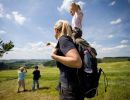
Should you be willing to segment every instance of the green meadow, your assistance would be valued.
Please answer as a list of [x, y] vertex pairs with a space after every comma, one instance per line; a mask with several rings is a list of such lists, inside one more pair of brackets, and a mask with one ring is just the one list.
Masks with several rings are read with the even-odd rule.
[[[39, 79], [40, 85], [40, 89], [35, 91], [31, 91], [32, 83], [32, 75], [33, 69], [28, 69], [27, 71], [25, 80], [26, 86], [27, 91], [18, 93], [16, 92], [17, 90], [17, 70], [1, 70], [0, 73], [0, 100], [58, 100], [58, 93], [55, 89], [55, 88], [58, 83], [58, 76], [59, 72], [57, 68], [58, 67], [52, 67], [54, 68], [40, 66], [41, 76], [40, 81]], [[130, 100], [130, 61], [126, 61], [124, 62], [105, 63], [102, 63], [98, 64], [98, 68], [102, 68], [106, 74], [108, 79], [108, 85], [107, 92], [104, 91], [104, 79], [103, 75], [101, 76], [99, 84], [98, 93], [92, 100]], [[85, 100], [87, 100], [86, 98]]]

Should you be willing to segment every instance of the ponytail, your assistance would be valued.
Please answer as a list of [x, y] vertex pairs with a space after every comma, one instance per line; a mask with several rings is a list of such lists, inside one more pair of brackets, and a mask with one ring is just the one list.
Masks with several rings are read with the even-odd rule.
[[61, 34], [62, 35], [70, 36], [71, 37], [72, 36], [72, 32], [71, 27], [67, 21], [63, 21]]
[[61, 33], [65, 35], [67, 35], [67, 26], [65, 22], [63, 22], [62, 27]]
[[72, 30], [71, 27], [68, 22], [69, 21], [62, 20], [58, 20], [54, 27], [55, 28], [59, 30], [61, 34], [60, 35], [60, 36], [65, 35], [66, 36], [70, 36], [71, 38], [72, 34]]

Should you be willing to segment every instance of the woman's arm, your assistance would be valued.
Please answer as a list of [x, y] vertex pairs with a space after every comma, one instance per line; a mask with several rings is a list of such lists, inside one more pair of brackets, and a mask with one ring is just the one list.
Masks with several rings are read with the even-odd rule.
[[57, 52], [56, 48], [52, 53], [51, 57], [55, 60], [65, 65], [66, 66], [70, 67], [71, 68], [81, 68], [82, 64], [82, 61], [79, 54], [75, 48], [74, 49], [70, 49], [65, 55], [66, 56], [62, 56], [56, 55], [56, 50]]

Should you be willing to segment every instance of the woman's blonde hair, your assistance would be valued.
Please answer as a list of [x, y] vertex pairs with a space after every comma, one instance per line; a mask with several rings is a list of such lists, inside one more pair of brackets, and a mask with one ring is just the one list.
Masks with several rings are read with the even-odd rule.
[[59, 30], [60, 34], [60, 36], [65, 35], [66, 36], [70, 36], [71, 38], [72, 34], [72, 29], [70, 24], [69, 26], [69, 22], [65, 20], [58, 20], [55, 25], [54, 28], [58, 30]]
[[75, 7], [77, 9], [81, 10], [81, 9], [80, 5], [79, 5], [74, 2], [72, 2], [70, 6], [73, 7]]

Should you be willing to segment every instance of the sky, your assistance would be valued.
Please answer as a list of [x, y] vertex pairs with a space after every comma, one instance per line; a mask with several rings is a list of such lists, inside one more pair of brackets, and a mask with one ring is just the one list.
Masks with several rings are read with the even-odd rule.
[[71, 25], [72, 16], [68, 13], [68, 8], [71, 2], [75, 2], [80, 5], [84, 14], [82, 25], [83, 34], [83, 38], [89, 42], [91, 46], [95, 48], [96, 49], [98, 54], [97, 58], [109, 57], [126, 56], [130, 56], [130, 0], [0, 0], [0, 39], [6, 42], [10, 41], [10, 40], [14, 43], [15, 47], [1, 58], [0, 59], [51, 59], [50, 55], [53, 47], [49, 47], [45, 45], [49, 42], [56, 43], [57, 41], [54, 37], [54, 29], [53, 29], [56, 22], [60, 19], [67, 20]]

